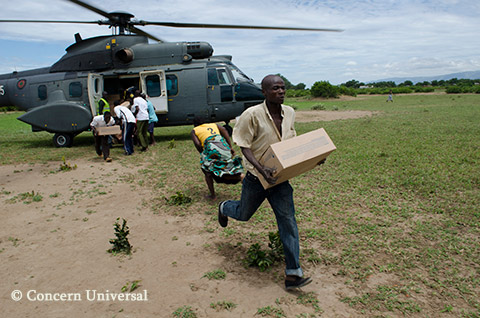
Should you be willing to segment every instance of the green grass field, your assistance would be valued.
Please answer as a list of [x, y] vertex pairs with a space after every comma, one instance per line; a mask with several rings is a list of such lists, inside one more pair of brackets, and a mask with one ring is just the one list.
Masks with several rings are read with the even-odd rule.
[[[301, 134], [321, 127], [325, 128], [337, 147], [324, 166], [292, 179], [301, 237], [302, 260], [306, 268], [320, 264], [332, 267], [356, 296], [345, 296], [341, 299], [364, 317], [414, 316], [423, 317], [480, 317], [480, 95], [433, 95], [394, 95], [394, 103], [385, 103], [386, 96], [361, 96], [353, 100], [313, 101], [294, 99], [285, 102], [302, 111], [320, 103], [328, 110], [366, 110], [378, 112], [373, 116], [359, 119], [296, 124], [297, 133]], [[113, 160], [121, 160], [127, 165], [140, 161], [144, 167], [142, 175], [134, 182], [158, 192], [159, 200], [148, 203], [156, 214], [165, 207], [159, 203], [165, 196], [179, 191], [193, 197], [196, 192], [207, 192], [199, 169], [198, 156], [188, 134], [192, 127], [156, 128], [157, 144], [148, 154], [123, 157], [121, 148], [112, 149]], [[0, 114], [0, 161], [2, 165], [20, 163], [39, 163], [52, 160], [60, 161], [63, 155], [70, 161], [94, 157], [93, 140], [89, 131], [77, 136], [73, 148], [61, 149], [52, 147], [51, 134], [31, 132], [29, 127], [15, 119], [20, 113]], [[245, 244], [259, 242], [265, 243], [268, 231], [275, 231], [275, 222], [268, 207], [263, 206], [249, 223], [235, 223], [219, 234], [232, 244], [242, 240]], [[221, 186], [216, 189], [224, 198], [238, 198], [240, 186]], [[205, 229], [215, 228], [215, 205], [201, 202], [213, 219], [205, 224]], [[365, 282], [378, 277], [385, 277], [374, 288]], [[187, 215], [189, 206], [179, 209]], [[175, 207], [168, 207], [166, 211], [174, 213]]]

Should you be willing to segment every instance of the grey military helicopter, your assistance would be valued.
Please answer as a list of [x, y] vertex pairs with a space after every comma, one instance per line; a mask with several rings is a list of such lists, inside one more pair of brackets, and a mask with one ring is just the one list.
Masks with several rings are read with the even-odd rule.
[[[49, 67], [0, 75], [0, 106], [15, 106], [27, 112], [17, 118], [31, 126], [33, 131], [46, 131], [54, 134], [53, 142], [56, 147], [71, 147], [74, 136], [88, 129], [93, 116], [98, 112], [97, 106], [103, 92], [107, 92], [107, 101], [120, 100], [126, 89], [136, 87], [149, 96], [159, 119], [156, 126], [190, 125], [195, 116], [202, 116], [210, 122], [228, 122], [242, 113], [245, 109], [262, 101], [263, 97], [260, 87], [232, 63], [232, 56], [214, 56], [212, 46], [206, 42], [165, 42], [137, 27], [149, 25], [182, 28], [212, 28], [323, 31], [342, 31], [335, 29], [329, 29], [238, 25], [156, 22], [133, 19], [134, 15], [123, 11], [107, 12], [80, 0], [66, 0], [104, 16], [105, 20], [89, 21], [13, 20], [0, 20], [0, 23], [79, 23], [106, 25], [113, 29], [112, 34], [84, 39], [77, 33], [73, 44], [66, 48], [66, 54]], [[157, 43], [148, 43], [150, 38]]]

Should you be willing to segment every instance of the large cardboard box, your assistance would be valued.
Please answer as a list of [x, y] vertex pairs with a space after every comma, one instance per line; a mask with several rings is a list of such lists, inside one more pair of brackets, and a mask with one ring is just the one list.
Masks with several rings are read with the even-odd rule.
[[104, 127], [100, 127], [96, 128], [98, 135], [114, 135], [121, 134], [121, 131], [120, 126], [116, 125], [112, 126]]
[[259, 174], [259, 178], [264, 188], [267, 189], [310, 170], [314, 168], [332, 152], [337, 149], [323, 128], [273, 144], [269, 148], [259, 161], [265, 167], [272, 168], [276, 170], [273, 176], [278, 178], [275, 184], [271, 185]]

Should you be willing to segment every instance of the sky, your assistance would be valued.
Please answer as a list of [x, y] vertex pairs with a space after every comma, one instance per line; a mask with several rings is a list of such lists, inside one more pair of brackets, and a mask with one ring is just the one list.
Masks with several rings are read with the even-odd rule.
[[[354, 79], [365, 83], [385, 78], [429, 76], [480, 70], [480, 1], [476, 0], [246, 0], [239, 1], [223, 0], [178, 0], [174, 1], [154, 0], [131, 1], [121, 0], [84, 0], [105, 11], [128, 11], [138, 19], [152, 21], [280, 26], [342, 29], [344, 32], [323, 32], [256, 30], [189, 29], [152, 26], [141, 27], [146, 31], [165, 41], [207, 41], [213, 46], [215, 55], [232, 55], [234, 64], [258, 83], [265, 75], [280, 73], [294, 84], [304, 83], [309, 87], [317, 81], [327, 81], [336, 85]], [[0, 74], [50, 66], [65, 53], [64, 49], [74, 42], [74, 34], [78, 32], [84, 38], [112, 33], [106, 26], [79, 24], [58, 24], [0, 23]], [[100, 15], [65, 0], [31, 0], [15, 1], [1, 0], [0, 19], [84, 20], [91, 21], [103, 19]]]

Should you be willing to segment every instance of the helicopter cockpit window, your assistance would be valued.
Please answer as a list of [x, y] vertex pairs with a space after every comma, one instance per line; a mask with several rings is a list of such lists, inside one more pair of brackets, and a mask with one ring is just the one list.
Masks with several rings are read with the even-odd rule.
[[43, 101], [47, 99], [47, 89], [46, 85], [39, 85], [38, 88], [38, 98]]
[[233, 76], [237, 82], [252, 82], [252, 80], [248, 77], [245, 74], [235, 67], [231, 67], [230, 69], [232, 73]]
[[81, 97], [82, 95], [82, 83], [80, 82], [71, 82], [69, 86], [69, 93], [70, 97]]
[[157, 97], [161, 96], [160, 79], [158, 75], [150, 75], [146, 77], [146, 84], [147, 92], [148, 96], [153, 97]]

